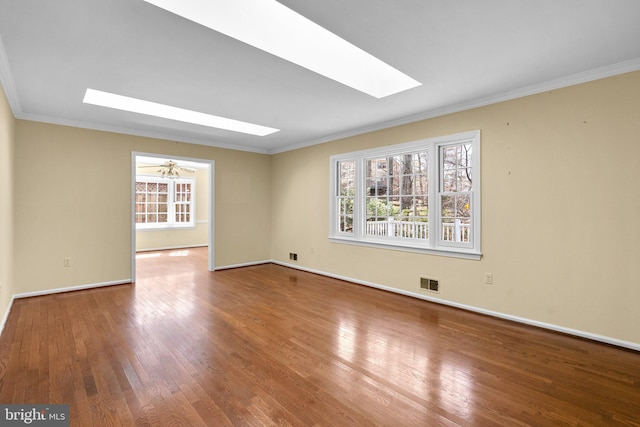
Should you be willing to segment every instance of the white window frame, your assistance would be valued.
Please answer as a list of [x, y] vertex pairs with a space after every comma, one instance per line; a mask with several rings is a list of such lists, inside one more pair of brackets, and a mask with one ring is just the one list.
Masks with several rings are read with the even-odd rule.
[[[186, 229], [195, 228], [196, 222], [195, 216], [196, 212], [196, 179], [187, 177], [175, 178], [164, 178], [154, 175], [136, 175], [136, 182], [158, 183], [167, 183], [168, 187], [167, 218], [169, 220], [165, 223], [139, 223], [135, 222], [135, 211], [134, 214], [134, 221], [136, 229], [141, 231], [148, 230], [171, 229]], [[184, 204], [184, 202], [178, 202], [175, 200], [176, 188], [176, 184], [187, 183], [191, 185], [190, 218], [189, 222], [175, 222], [176, 210], [175, 208], [176, 204]], [[134, 193], [134, 209], [135, 207], [135, 195]], [[135, 182], [134, 184], [134, 192], [135, 190]]]
[[[331, 242], [360, 245], [479, 260], [481, 256], [481, 207], [480, 130], [456, 134], [348, 153], [330, 156], [330, 211], [329, 238]], [[365, 160], [374, 157], [388, 157], [425, 150], [429, 153], [428, 157], [429, 203], [428, 217], [429, 231], [427, 239], [414, 239], [385, 236], [374, 236], [365, 234], [366, 220], [366, 171]], [[444, 146], [467, 144], [472, 146], [471, 173], [473, 187], [470, 195], [471, 209], [469, 242], [455, 242], [443, 240], [443, 226], [440, 197], [442, 193], [442, 161], [441, 150]], [[343, 232], [339, 230], [339, 163], [350, 161], [355, 162], [355, 196], [353, 202], [353, 232]]]

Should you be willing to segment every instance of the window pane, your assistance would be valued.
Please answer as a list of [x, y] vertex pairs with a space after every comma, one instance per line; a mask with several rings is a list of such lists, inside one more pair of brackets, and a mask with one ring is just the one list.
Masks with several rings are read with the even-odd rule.
[[455, 192], [457, 187], [456, 186], [456, 170], [454, 169], [452, 170], [444, 170], [443, 173], [443, 187], [442, 191], [445, 192]]
[[455, 218], [455, 197], [450, 195], [442, 195], [441, 198], [441, 213], [444, 222], [444, 218]]
[[353, 212], [352, 211], [353, 207], [352, 203], [352, 199], [348, 198], [341, 198], [339, 201], [339, 214], [342, 215]]
[[339, 230], [343, 232], [353, 232], [353, 216], [349, 215], [341, 215], [340, 218]]
[[402, 178], [398, 175], [392, 175], [388, 177], [387, 182], [387, 190], [388, 188], [387, 194], [397, 196], [401, 194], [402, 188]]
[[456, 197], [456, 218], [471, 218], [471, 213], [470, 194], [462, 194]]
[[365, 161], [367, 190], [367, 197], [365, 197], [366, 211], [366, 225], [365, 234], [377, 236], [388, 236], [406, 238], [428, 238], [426, 196], [428, 192], [428, 184], [427, 165], [428, 157], [426, 151], [402, 153], [387, 157], [370, 158]]
[[429, 190], [428, 180], [428, 176], [425, 174], [419, 174], [415, 176], [415, 187], [414, 185], [415, 190], [415, 194], [420, 195], [427, 195]]
[[443, 162], [442, 166], [444, 170], [448, 169], [455, 168], [456, 160], [457, 156], [456, 155], [456, 146], [449, 146], [447, 147], [443, 147], [442, 152], [442, 158]]
[[471, 236], [471, 195], [467, 193], [452, 195], [445, 195], [441, 197], [442, 221], [442, 232], [441, 239], [448, 242], [469, 243]]
[[471, 203], [473, 186], [472, 173], [472, 146], [467, 144], [445, 146], [441, 148], [442, 161], [441, 182], [441, 198], [442, 232], [440, 237], [442, 241], [458, 243], [471, 243], [471, 226], [472, 208]]
[[353, 195], [352, 191], [355, 187], [355, 165], [353, 161], [347, 161], [343, 162], [339, 162], [339, 195], [344, 196], [349, 195]]
[[387, 161], [383, 158], [378, 159], [370, 159], [365, 162], [366, 168], [366, 181], [367, 193], [371, 195], [384, 195], [387, 191], [388, 182]]
[[345, 233], [353, 233], [353, 213], [355, 189], [355, 161], [351, 160], [346, 160], [337, 162], [337, 198], [336, 202], [338, 211], [338, 220], [336, 224], [337, 231]]
[[471, 168], [465, 168], [457, 170], [457, 182], [456, 186], [458, 191], [470, 191], [472, 188], [471, 172]]
[[392, 204], [388, 198], [384, 197], [366, 197], [367, 209], [367, 216], [366, 220], [387, 220], [388, 217], [398, 214], [398, 208]]
[[442, 148], [442, 191], [446, 192], [463, 191], [470, 191], [472, 187], [472, 181], [471, 158], [472, 152], [471, 145], [467, 144], [461, 144], [459, 145], [447, 146]]

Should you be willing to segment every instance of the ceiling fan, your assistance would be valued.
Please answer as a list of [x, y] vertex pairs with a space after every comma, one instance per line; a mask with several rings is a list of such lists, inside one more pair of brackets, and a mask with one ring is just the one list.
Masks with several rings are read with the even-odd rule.
[[162, 164], [158, 165], [138, 166], [138, 168], [160, 168], [156, 171], [159, 172], [163, 178], [168, 178], [172, 179], [181, 177], [179, 172], [194, 173], [197, 171], [191, 168], [181, 166], [176, 162], [172, 160], [168, 160]]

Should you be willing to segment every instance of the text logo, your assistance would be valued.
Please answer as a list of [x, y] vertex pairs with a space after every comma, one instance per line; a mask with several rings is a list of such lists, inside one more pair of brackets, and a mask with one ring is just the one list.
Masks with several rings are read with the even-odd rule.
[[50, 427], [69, 427], [69, 405], [51, 405], [41, 404], [37, 405], [21, 404], [16, 404], [6, 405], [0, 404], [0, 425], [5, 426], [27, 426]]

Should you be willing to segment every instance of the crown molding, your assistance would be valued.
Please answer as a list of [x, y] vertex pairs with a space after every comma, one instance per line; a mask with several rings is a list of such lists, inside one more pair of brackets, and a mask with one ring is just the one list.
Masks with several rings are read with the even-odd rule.
[[136, 129], [107, 125], [98, 124], [74, 120], [55, 118], [49, 116], [23, 113], [16, 115], [14, 111], [15, 119], [19, 119], [51, 124], [115, 133], [157, 139], [200, 145], [217, 148], [251, 152], [263, 154], [271, 154], [266, 150], [247, 146], [231, 144], [217, 143], [213, 141], [201, 139], [184, 137], [176, 134], [162, 132], [144, 131]]
[[594, 69], [531, 85], [516, 89], [439, 108], [381, 123], [326, 136], [321, 138], [306, 141], [272, 150], [268, 154], [276, 154], [303, 148], [323, 143], [376, 131], [460, 112], [541, 93], [546, 91], [555, 90], [605, 78], [640, 70], [640, 57], [631, 60]]
[[22, 112], [15, 87], [16, 87], [14, 81], [9, 64], [8, 58], [1, 35], [0, 38], [0, 84], [3, 88], [7, 99], [14, 116], [17, 117]]

